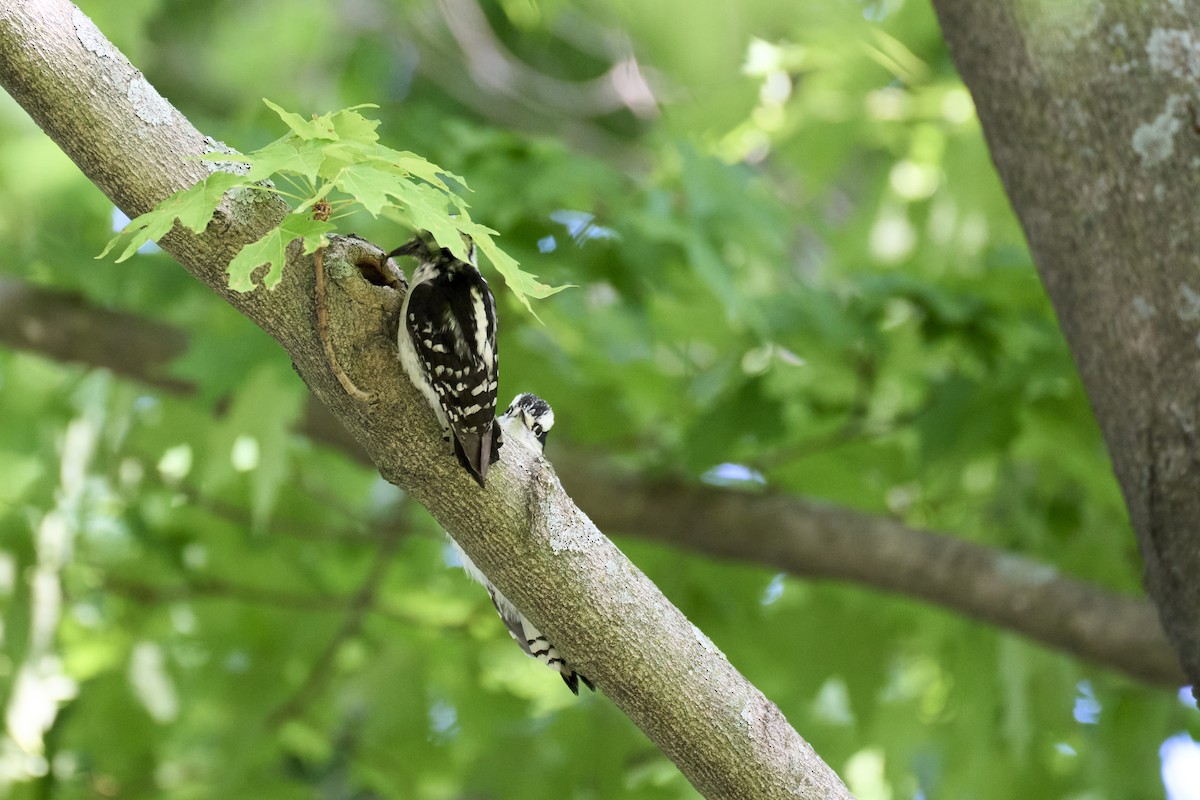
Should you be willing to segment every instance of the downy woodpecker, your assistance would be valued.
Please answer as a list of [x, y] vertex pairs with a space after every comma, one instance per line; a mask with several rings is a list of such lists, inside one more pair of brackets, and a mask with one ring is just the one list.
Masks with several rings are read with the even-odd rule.
[[465, 236], [470, 261], [462, 261], [438, 243], [428, 231], [423, 231], [387, 256], [414, 256], [418, 263], [403, 303], [398, 334], [399, 359], [412, 382], [429, 402], [442, 428], [444, 441], [451, 442], [459, 462], [483, 488], [489, 465], [498, 459], [503, 437], [494, 425], [498, 376], [495, 300], [487, 283], [475, 265], [475, 245]]
[[[458, 545], [451, 540], [451, 544], [467, 574], [487, 589], [495, 607], [510, 633], [525, 653], [537, 659], [558, 672], [570, 690], [578, 696], [580, 680], [590, 689], [595, 689], [589, 679], [576, 672], [564, 659], [552, 643], [496, 588]], [[536, 395], [524, 393], [518, 395], [498, 420], [509, 446], [518, 443], [537, 454], [542, 454], [548, 433], [554, 422], [554, 414], [548, 403]]]

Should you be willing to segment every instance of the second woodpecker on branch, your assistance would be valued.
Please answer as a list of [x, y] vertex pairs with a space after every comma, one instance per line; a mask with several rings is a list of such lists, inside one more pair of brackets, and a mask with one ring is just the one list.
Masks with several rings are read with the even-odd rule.
[[[580, 681], [590, 689], [594, 689], [592, 682], [573, 668], [562, 656], [556, 647], [500, 591], [451, 538], [451, 543], [466, 573], [486, 588], [497, 611], [514, 639], [525, 653], [558, 672], [569, 689], [578, 696]], [[498, 421], [510, 445], [524, 447], [541, 456], [549, 431], [554, 423], [554, 414], [548, 403], [534, 394], [524, 393], [516, 397]]]
[[[533, 394], [519, 394], [497, 423], [495, 415], [498, 380], [495, 301], [489, 287], [475, 265], [475, 245], [464, 235], [469, 261], [463, 261], [438, 244], [430, 232], [423, 231], [387, 256], [414, 256], [418, 262], [402, 307], [398, 335], [399, 358], [409, 378], [430, 404], [442, 428], [444, 441], [451, 442], [458, 460], [482, 488], [490, 465], [498, 459], [504, 431], [515, 444], [541, 455], [555, 415], [547, 403]], [[590, 689], [593, 684], [569, 665], [551, 642], [497, 589], [466, 553], [453, 543], [465, 571], [485, 587], [508, 630], [524, 652], [556, 670], [573, 693], [578, 694], [580, 680]]]

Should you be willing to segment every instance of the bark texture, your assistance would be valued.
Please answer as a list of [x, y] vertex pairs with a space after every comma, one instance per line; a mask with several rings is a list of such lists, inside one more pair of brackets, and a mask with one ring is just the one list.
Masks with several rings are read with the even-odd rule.
[[[443, 450], [434, 417], [399, 369], [383, 320], [398, 308], [398, 292], [366, 282], [353, 265], [381, 258], [382, 251], [356, 239], [338, 239], [326, 253], [331, 325], [345, 372], [380, 401], [372, 406], [349, 398], [331, 373], [315, 329], [312, 258], [292, 257], [276, 290], [239, 294], [228, 289], [224, 267], [242, 244], [279, 221], [284, 210], [276, 201], [226, 203], [203, 236], [175, 230], [160, 242], [187, 270], [279, 341], [312, 391], [365, 449], [384, 476], [424, 504], [498, 586], [671, 758], [699, 791], [710, 798], [849, 798], [840, 780], [765, 697], [604, 537], [563, 491], [552, 468], [542, 459], [509, 447], [482, 492]], [[203, 163], [182, 160], [213, 148], [102, 35], [85, 15], [65, 0], [9, 0], [0, 7], [0, 82], [114, 203], [132, 217], [203, 175]], [[653, 658], [647, 657], [646, 642], [654, 643]]]
[[993, 159], [1020, 220], [1102, 428], [1136, 533], [1144, 563], [1144, 582], [1190, 682], [1200, 686], [1200, 460], [1200, 228], [1197, 224], [1200, 172], [1200, 4], [1194, 0], [1161, 0], [1144, 3], [934, 0], [954, 60], [973, 95]]
[[[1053, 565], [946, 535], [907, 527], [892, 519], [784, 495], [755, 493], [619, 475], [598, 464], [593, 453], [579, 453], [556, 437], [550, 448], [555, 467], [575, 502], [603, 528], [725, 559], [737, 559], [801, 577], [842, 580], [925, 600], [959, 614], [995, 625], [1147, 683], [1175, 688], [1186, 680], [1160, 627], [1153, 604], [1059, 574]], [[175, 393], [191, 393], [195, 386], [163, 376], [170, 361], [187, 349], [184, 331], [133, 315], [99, 309], [68, 293], [0, 279], [0, 344], [112, 371]], [[306, 415], [305, 434], [363, 461], [369, 457], [324, 406], [313, 400]], [[67, 336], [55, 331], [65, 325]]]

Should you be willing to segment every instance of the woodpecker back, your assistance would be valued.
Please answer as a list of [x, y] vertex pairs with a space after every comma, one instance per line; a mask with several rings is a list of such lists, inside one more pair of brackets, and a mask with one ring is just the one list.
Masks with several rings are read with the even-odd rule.
[[[480, 486], [484, 486], [489, 465], [498, 459], [503, 436], [494, 424], [498, 381], [495, 302], [489, 286], [474, 264], [457, 259], [449, 249], [440, 247], [429, 231], [422, 231], [388, 256], [411, 255], [419, 261], [403, 304], [397, 342], [401, 362], [412, 383], [422, 392], [442, 427], [444, 440], [453, 440], [454, 451], [461, 465], [468, 471]], [[470, 259], [474, 259], [474, 245], [468, 241]]]

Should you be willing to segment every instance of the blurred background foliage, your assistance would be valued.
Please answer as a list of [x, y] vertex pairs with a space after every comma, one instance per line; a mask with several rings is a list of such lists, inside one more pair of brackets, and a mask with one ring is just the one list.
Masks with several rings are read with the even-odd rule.
[[[306, 5], [275, 0], [87, 0], [79, 5], [197, 128], [245, 151], [284, 133], [262, 96], [305, 114], [376, 102], [386, 145], [415, 151], [469, 179], [474, 217], [502, 232], [504, 247], [546, 282], [579, 286], [539, 303], [540, 325], [493, 279], [502, 313], [503, 397], [532, 390], [551, 400], [559, 417], [548, 455], [562, 439], [646, 475], [743, 482], [832, 501], [1019, 552], [1119, 591], [1139, 592], [1139, 563], [1117, 485], [1074, 368], [928, 4], [909, 0], [600, 2], [596, 0], [351, 0]], [[170, 374], [197, 387], [184, 397], [15, 351], [0, 350], [0, 691], [7, 733], [0, 741], [0, 793], [13, 797], [314, 798], [688, 798], [696, 794], [668, 761], [601, 695], [573, 698], [550, 672], [518, 653], [481, 592], [449, 564], [442, 532], [423, 510], [366, 468], [296, 433], [307, 392], [276, 345], [158, 252], [119, 265], [94, 259], [114, 228], [113, 207], [7, 98], [0, 107], [3, 276], [78, 293], [97, 305], [135, 313], [188, 330], [191, 343]], [[861, 798], [1163, 797], [1159, 747], [1200, 731], [1195, 706], [949, 613], [859, 587], [819, 584], [702, 558], [607, 532], [770, 698]], [[364, 216], [344, 227], [391, 248], [408, 234]]]

